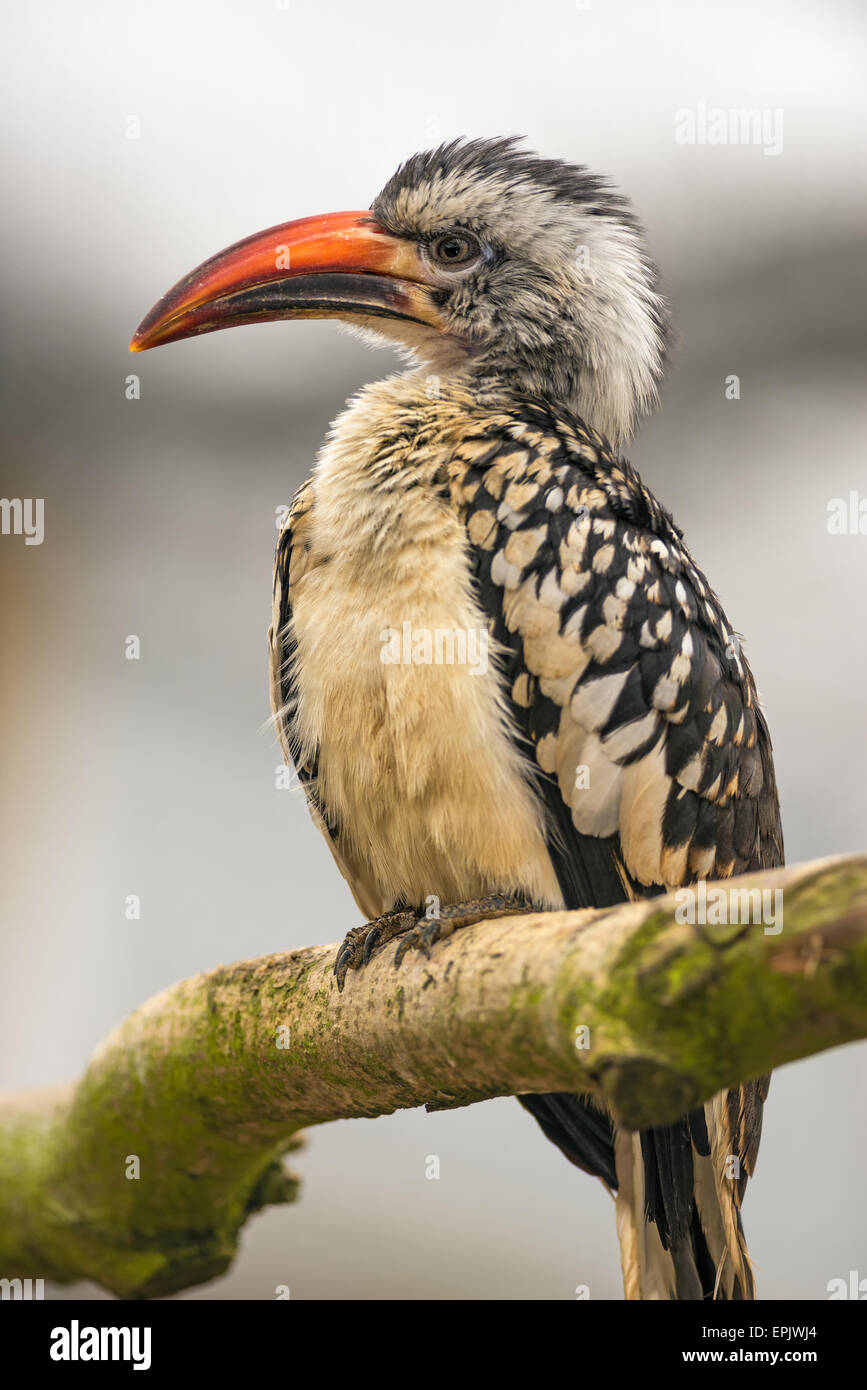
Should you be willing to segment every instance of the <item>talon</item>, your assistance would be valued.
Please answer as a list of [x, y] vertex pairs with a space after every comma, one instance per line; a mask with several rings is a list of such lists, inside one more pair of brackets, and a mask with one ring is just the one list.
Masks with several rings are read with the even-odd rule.
[[344, 989], [345, 977], [349, 964], [349, 951], [344, 945], [339, 951], [334, 964], [333, 970], [339, 993]]
[[350, 931], [338, 950], [333, 969], [339, 992], [342, 992], [348, 970], [357, 964], [360, 944], [358, 928]]
[[394, 960], [394, 968], [398, 968], [407, 952], [411, 949], [418, 947], [418, 929], [415, 929], [405, 937], [399, 944], [396, 950]]
[[362, 964], [367, 964], [373, 951], [377, 947], [381, 934], [380, 927], [373, 927], [365, 938], [362, 959]]
[[386, 914], [362, 926], [351, 929], [338, 950], [333, 969], [339, 991], [343, 990], [347, 973], [352, 969], [358, 969], [367, 964], [375, 951], [395, 936], [412, 927], [416, 919], [413, 912], [401, 909]]
[[413, 949], [421, 951], [426, 959], [430, 959], [431, 948], [440, 938], [442, 931], [442, 922], [438, 918], [429, 920], [423, 919], [403, 939], [397, 949], [394, 962], [395, 968], [399, 966], [407, 952]]

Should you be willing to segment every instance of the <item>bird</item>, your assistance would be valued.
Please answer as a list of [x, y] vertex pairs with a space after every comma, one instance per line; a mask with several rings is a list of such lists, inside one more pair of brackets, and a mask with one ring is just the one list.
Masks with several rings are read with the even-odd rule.
[[[641, 420], [656, 407], [671, 353], [671, 314], [643, 227], [626, 197], [586, 166], [534, 154], [519, 137], [459, 138], [407, 158], [367, 209], [296, 219], [239, 241], [180, 280], [144, 318], [130, 345], [135, 352], [237, 325], [282, 319], [335, 318], [365, 339], [398, 347], [404, 369], [360, 389], [333, 424], [310, 476], [295, 495], [276, 545], [269, 650], [272, 707], [280, 742], [366, 922], [350, 930], [335, 960], [336, 987], [343, 988], [395, 940], [395, 965], [487, 917], [542, 910], [602, 908], [783, 863], [783, 837], [769, 730], [741, 641], [673, 519], [622, 454]], [[600, 1097], [560, 1092], [517, 1098], [570, 1163], [601, 1180], [614, 1197], [626, 1299], [753, 1299], [756, 1285], [740, 1214], [745, 1187], [755, 1168], [769, 1076], [720, 1092], [673, 1123], [634, 1132], [623, 1128]]]

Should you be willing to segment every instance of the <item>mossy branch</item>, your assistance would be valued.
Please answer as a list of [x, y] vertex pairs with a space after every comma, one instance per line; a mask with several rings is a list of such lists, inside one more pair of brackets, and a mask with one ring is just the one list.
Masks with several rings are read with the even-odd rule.
[[293, 1199], [297, 1182], [283, 1169], [283, 1156], [301, 1128], [339, 1118], [382, 1115], [407, 1106], [448, 1107], [517, 1092], [568, 1090], [601, 1095], [624, 1125], [664, 1123], [722, 1088], [833, 1046], [867, 1037], [867, 857], [832, 859], [747, 877], [724, 884], [729, 912], [742, 889], [782, 890], [783, 917], [764, 925], [689, 926], [676, 895], [600, 911], [551, 913], [493, 920], [459, 931], [436, 947], [429, 961], [413, 952], [396, 972], [392, 945], [338, 991], [332, 974], [335, 946], [324, 946], [237, 963], [181, 982], [145, 1003], [101, 1044], [81, 1081], [67, 1088], [0, 1099], [0, 1277], [90, 1279], [125, 1298], [169, 1293], [212, 1278], [229, 1266], [246, 1216], [266, 1204]]

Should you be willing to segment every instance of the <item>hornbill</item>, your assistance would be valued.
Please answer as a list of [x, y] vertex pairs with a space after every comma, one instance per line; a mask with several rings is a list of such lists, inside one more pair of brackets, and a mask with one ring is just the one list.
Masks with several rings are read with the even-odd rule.
[[[285, 756], [296, 765], [314, 817], [368, 922], [350, 931], [334, 965], [338, 984], [396, 937], [396, 961], [487, 915], [522, 910], [600, 907], [783, 862], [783, 844], [769, 735], [741, 644], [671, 516], [617, 451], [656, 400], [668, 350], [669, 318], [641, 227], [624, 198], [584, 167], [535, 156], [510, 139], [454, 141], [405, 161], [368, 209], [302, 219], [247, 237], [179, 281], [145, 318], [131, 342], [135, 351], [239, 324], [286, 318], [333, 317], [408, 351], [411, 369], [363, 389], [334, 423], [312, 475], [295, 496], [277, 545], [270, 638], [272, 704]], [[741, 1220], [743, 1190], [756, 1162], [767, 1076], [714, 1096], [675, 1123], [628, 1133], [595, 1098], [561, 1093], [517, 1097], [566, 1157], [614, 1192], [627, 1298], [753, 1298], [754, 1282]], [[468, 662], [460, 635], [484, 636], [491, 661]]]

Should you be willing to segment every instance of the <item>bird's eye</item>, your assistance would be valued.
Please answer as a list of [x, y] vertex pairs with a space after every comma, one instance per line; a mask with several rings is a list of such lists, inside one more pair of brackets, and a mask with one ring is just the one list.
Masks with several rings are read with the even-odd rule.
[[465, 231], [453, 231], [439, 236], [429, 244], [428, 251], [431, 258], [439, 267], [446, 269], [465, 269], [475, 263], [482, 254], [481, 242], [473, 233]]

